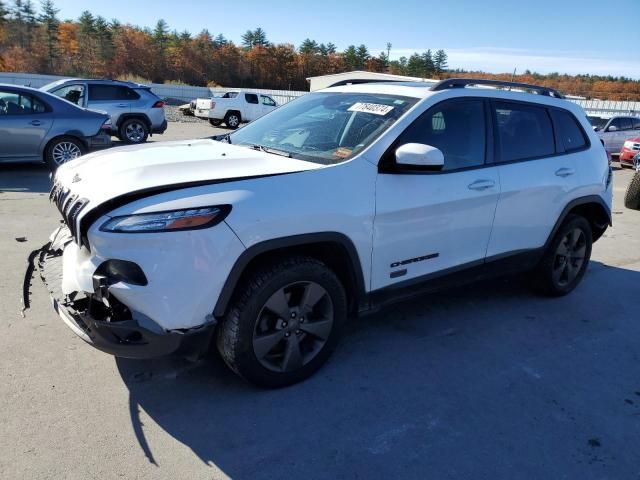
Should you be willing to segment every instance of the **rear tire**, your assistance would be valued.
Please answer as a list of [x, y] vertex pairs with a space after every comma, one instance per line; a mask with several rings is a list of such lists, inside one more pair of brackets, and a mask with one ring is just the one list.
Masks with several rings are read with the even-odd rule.
[[239, 113], [235, 112], [229, 112], [225, 115], [224, 122], [230, 129], [234, 129], [234, 130], [238, 128], [241, 122], [241, 117]]
[[533, 283], [534, 288], [540, 293], [549, 296], [562, 296], [568, 294], [579, 284], [583, 277], [589, 262], [592, 248], [592, 232], [590, 224], [584, 217], [578, 215], [570, 214], [555, 234], [540, 263], [534, 272]]
[[217, 127], [221, 125], [222, 124], [222, 120], [214, 119], [210, 118], [209, 121], [209, 122], [213, 127]]
[[296, 256], [261, 266], [250, 273], [241, 285], [226, 315], [218, 326], [216, 342], [218, 350], [226, 364], [235, 372], [248, 381], [262, 387], [275, 388], [293, 384], [309, 377], [325, 363], [337, 343], [341, 327], [347, 316], [347, 301], [345, 291], [337, 276], [323, 263], [313, 258]]
[[636, 210], [640, 210], [640, 171], [637, 170], [627, 188], [624, 201], [625, 207], [631, 209]]
[[144, 120], [137, 118], [133, 118], [124, 121], [119, 128], [119, 137], [124, 143], [131, 144], [140, 144], [147, 141], [149, 134], [149, 129]]
[[45, 150], [45, 161], [52, 172], [55, 172], [59, 166], [76, 158], [78, 158], [86, 153], [86, 147], [81, 141], [73, 137], [65, 136], [56, 138], [49, 143]]

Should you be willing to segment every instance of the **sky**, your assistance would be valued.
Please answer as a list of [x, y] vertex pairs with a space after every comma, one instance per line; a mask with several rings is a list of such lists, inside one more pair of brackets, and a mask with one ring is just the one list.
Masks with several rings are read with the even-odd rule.
[[63, 19], [77, 18], [83, 10], [125, 23], [151, 27], [162, 17], [172, 29], [196, 33], [205, 28], [215, 35], [221, 33], [238, 44], [245, 30], [262, 27], [272, 43], [292, 43], [297, 46], [307, 37], [320, 42], [333, 42], [341, 50], [352, 44], [365, 44], [374, 55], [385, 49], [387, 42], [392, 42], [391, 59], [407, 56], [416, 51], [444, 49], [449, 57], [449, 67], [485, 71], [494, 73], [530, 70], [542, 73], [556, 72], [573, 74], [584, 73], [640, 78], [640, 0], [537, 0], [533, 1], [463, 0], [386, 0], [323, 0], [315, 2], [274, 0], [243, 0], [236, 2], [219, 2], [212, 0], [159, 0], [149, 1], [119, 0], [54, 0]]

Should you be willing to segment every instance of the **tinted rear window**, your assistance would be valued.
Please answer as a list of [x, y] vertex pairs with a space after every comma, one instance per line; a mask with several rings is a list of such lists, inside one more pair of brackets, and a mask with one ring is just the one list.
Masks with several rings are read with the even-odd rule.
[[500, 162], [506, 162], [547, 156], [555, 154], [555, 143], [551, 121], [546, 109], [542, 107], [508, 102], [495, 102], [495, 112], [497, 120], [500, 158]]
[[575, 118], [570, 112], [552, 109], [551, 112], [554, 122], [556, 130], [556, 134], [560, 144], [564, 149], [567, 152], [575, 151], [584, 148], [587, 144], [587, 139], [582, 129]]
[[248, 103], [253, 104], [258, 104], [258, 96], [255, 94], [245, 94], [245, 99]]

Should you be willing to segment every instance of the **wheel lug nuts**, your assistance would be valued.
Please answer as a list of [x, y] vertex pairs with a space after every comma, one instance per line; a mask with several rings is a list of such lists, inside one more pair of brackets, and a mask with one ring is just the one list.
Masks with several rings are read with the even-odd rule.
[[283, 321], [282, 325], [283, 327], [287, 327], [288, 323], [289, 322]]
[[304, 323], [305, 320], [304, 317], [301, 317], [300, 319], [300, 323]]
[[301, 334], [301, 330], [296, 330], [296, 334], [300, 335]]
[[294, 312], [291, 313], [291, 318], [295, 318], [296, 317], [296, 313]]
[[290, 336], [290, 332], [286, 332], [285, 335], [285, 337], [289, 337]]

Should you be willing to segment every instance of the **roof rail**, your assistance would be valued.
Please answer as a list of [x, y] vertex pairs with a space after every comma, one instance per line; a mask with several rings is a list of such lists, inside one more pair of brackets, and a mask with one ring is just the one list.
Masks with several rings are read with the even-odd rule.
[[405, 82], [405, 80], [389, 79], [377, 79], [355, 78], [349, 79], [344, 79], [334, 83], [325, 88], [349, 85], [363, 84], [372, 83], [380, 83], [401, 82]]
[[470, 85], [486, 85], [490, 86], [515, 88], [537, 93], [538, 94], [562, 99], [565, 97], [556, 90], [551, 88], [523, 83], [495, 80], [484, 79], [450, 78], [439, 82], [430, 89], [433, 91], [438, 91], [453, 88], [463, 88]]

